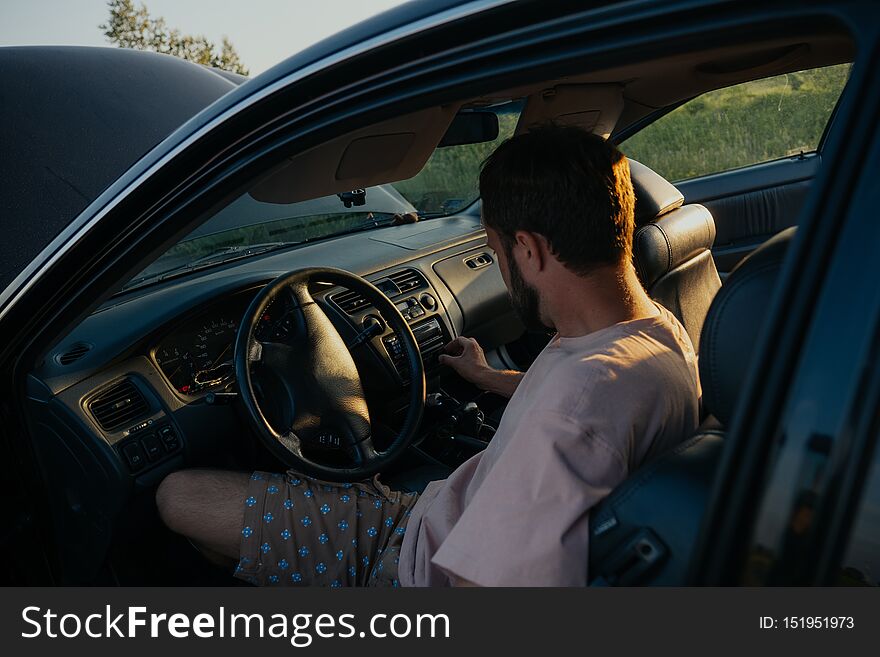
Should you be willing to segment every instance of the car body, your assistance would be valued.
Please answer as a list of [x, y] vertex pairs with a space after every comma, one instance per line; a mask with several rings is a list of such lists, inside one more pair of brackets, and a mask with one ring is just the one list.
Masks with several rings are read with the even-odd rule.
[[[52, 173], [53, 154], [16, 152], [43, 172], [6, 192], [29, 222], [48, 213], [43, 189], [74, 189], [31, 251], [22, 249], [0, 295], [3, 437], [12, 461], [2, 474], [14, 519], [3, 547], [9, 580], [26, 583], [226, 583], [158, 522], [152, 495], [161, 478], [185, 466], [280, 467], [266, 454], [253, 450], [235, 403], [225, 403], [229, 375], [199, 379], [213, 368], [250, 299], [269, 281], [293, 268], [337, 266], [364, 276], [401, 304], [414, 298], [423, 311], [408, 318], [420, 337], [430, 391], [451, 390], [463, 400], [477, 393], [439, 368], [434, 357], [444, 341], [463, 334], [479, 338], [497, 365], [526, 366], [540, 347], [541, 336], [523, 335], [479, 223], [479, 199], [427, 194], [423, 203], [446, 207], [443, 216], [241, 251], [203, 267], [159, 258], [179, 244], [250, 225], [245, 205], [297, 206], [283, 215], [298, 221], [336, 203], [333, 197], [364, 189], [376, 212], [391, 215], [419, 209], [393, 185], [423, 171], [455, 115], [525, 99], [520, 118], [567, 84], [589, 88], [586, 96], [572, 95], [575, 113], [596, 115], [596, 129], [623, 143], [697, 95], [788, 71], [857, 62], [816, 151], [681, 182], [688, 203], [701, 202], [717, 214], [733, 212], [718, 199], [756, 207], [752, 193], [798, 195], [797, 210], [770, 216], [768, 233], [799, 225], [762, 331], [740, 358], [752, 364], [729, 425], [695, 480], [673, 474], [656, 490], [656, 506], [630, 520], [640, 541], [647, 532], [670, 552], [632, 577], [611, 578], [603, 565], [591, 569], [592, 583], [833, 583], [848, 569], [859, 572], [853, 581], [877, 577], [848, 562], [848, 546], [876, 544], [877, 467], [874, 454], [877, 377], [871, 367], [880, 299], [871, 277], [878, 227], [870, 220], [880, 148], [876, 124], [878, 93], [870, 72], [878, 43], [874, 6], [866, 2], [765, 3], [691, 2], [601, 4], [486, 1], [410, 3], [313, 46], [242, 85], [204, 69], [141, 53], [81, 53], [111, 71], [168, 69], [161, 79], [200, 81], [173, 92], [147, 130], [126, 123], [125, 149], [98, 140], [116, 159], [82, 155], [83, 141], [71, 142], [67, 174]], [[404, 409], [395, 359], [379, 344], [358, 362], [372, 412], [393, 426]], [[804, 486], [798, 465], [817, 435], [809, 517], [797, 543], [774, 551], [792, 519], [792, 499]], [[460, 443], [422, 444], [430, 460], [413, 451], [388, 473], [401, 481], [430, 464], [453, 467], [476, 448]], [[315, 293], [344, 336], [355, 336], [369, 311], [333, 286]], [[767, 237], [761, 230], [738, 229], [715, 259], [723, 275]], [[127, 88], [122, 106], [132, 107], [144, 89], [108, 75], [92, 94]], [[643, 544], [627, 534], [600, 550], [614, 563]], [[188, 372], [167, 364], [192, 346], [205, 349], [205, 363]], [[758, 553], [792, 567], [775, 579], [750, 566]], [[121, 424], [100, 412], [124, 399], [144, 400]], [[682, 488], [697, 505], [676, 507]], [[48, 130], [47, 144], [61, 143], [62, 135]], [[859, 547], [858, 563], [877, 563]], [[501, 410], [501, 403], [488, 401], [487, 413]], [[90, 122], [100, 132], [105, 118]]]

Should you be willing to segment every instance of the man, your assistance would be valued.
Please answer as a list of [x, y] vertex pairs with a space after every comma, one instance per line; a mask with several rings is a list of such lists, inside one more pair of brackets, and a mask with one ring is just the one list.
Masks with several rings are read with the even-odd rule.
[[239, 559], [236, 575], [260, 584], [369, 585], [584, 585], [587, 579], [588, 511], [642, 463], [672, 447], [697, 428], [699, 388], [693, 348], [682, 325], [647, 296], [630, 264], [635, 202], [627, 161], [611, 143], [573, 127], [545, 126], [508, 140], [485, 162], [480, 179], [483, 223], [516, 312], [530, 328], [548, 327], [556, 333], [526, 374], [491, 369], [476, 341], [461, 337], [451, 343], [441, 361], [478, 386], [511, 397], [498, 429], [487, 449], [464, 463], [445, 480], [431, 483], [421, 495], [393, 492], [377, 480], [339, 485], [292, 474], [177, 472], [164, 481], [156, 497], [164, 521], [217, 559]]

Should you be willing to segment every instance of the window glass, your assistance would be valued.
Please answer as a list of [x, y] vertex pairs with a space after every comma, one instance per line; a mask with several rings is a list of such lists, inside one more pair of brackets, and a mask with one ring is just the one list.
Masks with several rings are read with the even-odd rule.
[[628, 156], [647, 165], [669, 180], [681, 180], [804, 153], [815, 151], [848, 77], [851, 65], [844, 64], [802, 71], [750, 82], [706, 93], [689, 101], [646, 127], [620, 144], [621, 150]]

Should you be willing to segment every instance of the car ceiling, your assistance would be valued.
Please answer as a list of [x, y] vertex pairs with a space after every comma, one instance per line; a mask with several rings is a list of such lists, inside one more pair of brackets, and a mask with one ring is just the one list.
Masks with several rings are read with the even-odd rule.
[[805, 34], [724, 45], [692, 52], [674, 53], [644, 61], [556, 79], [539, 84], [511, 89], [470, 101], [467, 105], [489, 105], [508, 98], [526, 97], [560, 85], [618, 85], [622, 88], [624, 104], [614, 132], [622, 130], [650, 113], [712, 90], [795, 71], [851, 62], [855, 54], [854, 44], [846, 33], [830, 31], [820, 34]]

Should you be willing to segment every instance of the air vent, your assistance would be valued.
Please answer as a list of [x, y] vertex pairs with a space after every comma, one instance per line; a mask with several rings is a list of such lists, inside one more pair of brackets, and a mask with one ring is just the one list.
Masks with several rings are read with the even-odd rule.
[[[404, 293], [428, 287], [427, 282], [423, 275], [414, 269], [406, 269], [395, 272], [375, 282], [377, 287], [390, 298], [394, 298]], [[359, 292], [347, 290], [330, 296], [332, 300], [349, 315], [373, 307]]]
[[331, 296], [334, 302], [348, 314], [352, 314], [359, 310], [372, 306], [360, 293], [349, 290]]
[[427, 287], [427, 282], [422, 274], [413, 269], [406, 269], [390, 274], [389, 277], [398, 287], [402, 293]]
[[493, 261], [492, 257], [487, 253], [484, 252], [464, 259], [464, 263], [471, 269], [479, 269], [491, 265]]
[[62, 365], [68, 365], [78, 360], [88, 352], [91, 350], [92, 346], [86, 343], [79, 342], [72, 345], [56, 356], [57, 361]]
[[147, 402], [140, 390], [129, 380], [124, 380], [100, 393], [88, 403], [88, 408], [102, 429], [109, 432], [131, 423], [145, 415], [149, 409]]

